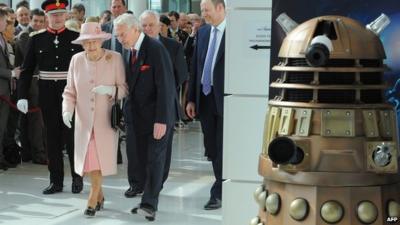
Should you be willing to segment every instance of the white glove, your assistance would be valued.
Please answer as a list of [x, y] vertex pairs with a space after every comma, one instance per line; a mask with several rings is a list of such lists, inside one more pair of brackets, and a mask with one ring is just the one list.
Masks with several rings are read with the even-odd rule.
[[63, 115], [62, 114], [64, 124], [69, 128], [73, 127], [71, 125], [72, 117], [72, 113], [70, 112], [64, 112]]
[[21, 71], [20, 67], [17, 67], [13, 69], [12, 72], [12, 78], [14, 78], [19, 79]]
[[108, 95], [113, 96], [115, 92], [115, 86], [110, 86], [101, 85], [94, 87], [92, 90], [92, 92], [103, 95]]
[[28, 100], [26, 99], [20, 99], [19, 101], [18, 99], [17, 106], [18, 110], [25, 114], [28, 112]]

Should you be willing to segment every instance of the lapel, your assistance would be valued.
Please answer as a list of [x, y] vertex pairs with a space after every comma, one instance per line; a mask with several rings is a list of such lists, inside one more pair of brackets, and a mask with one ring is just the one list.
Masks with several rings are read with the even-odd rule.
[[225, 31], [224, 31], [219, 47], [217, 55], [215, 62], [215, 65], [217, 65], [217, 63], [224, 54], [225, 48]]
[[136, 82], [140, 74], [140, 67], [143, 65], [146, 58], [146, 51], [148, 44], [148, 40], [149, 38], [146, 34], [145, 36], [139, 50], [138, 56], [133, 66], [134, 67], [131, 67], [130, 62], [130, 55], [132, 54], [129, 54], [129, 58], [128, 60], [131, 72], [132, 79], [131, 80], [132, 84], [131, 85], [132, 88], [135, 87]]
[[[204, 65], [208, 49], [209, 42], [210, 38], [211, 26], [209, 25], [207, 25], [207, 28], [204, 34], [205, 36], [203, 37], [204, 41], [204, 45], [201, 52], [201, 59], [202, 65]], [[199, 37], [199, 41], [200, 40], [203, 38]]]
[[7, 62], [6, 62], [8, 66], [9, 64], [9, 60], [8, 51], [7, 47], [8, 48], [6, 40], [4, 38], [0, 32], [0, 37], [3, 41], [4, 45], [4, 48], [1, 47], [1, 44], [0, 46], [0, 50], [2, 55], [3, 55]]

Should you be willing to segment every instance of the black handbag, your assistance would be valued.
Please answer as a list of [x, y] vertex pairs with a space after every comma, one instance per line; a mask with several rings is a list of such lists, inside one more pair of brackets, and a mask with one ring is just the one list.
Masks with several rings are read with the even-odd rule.
[[122, 110], [120, 104], [119, 104], [117, 99], [118, 97], [118, 87], [116, 87], [116, 92], [114, 100], [114, 104], [112, 105], [111, 112], [111, 127], [116, 130], [121, 129], [119, 130], [124, 130], [124, 125], [122, 119]]

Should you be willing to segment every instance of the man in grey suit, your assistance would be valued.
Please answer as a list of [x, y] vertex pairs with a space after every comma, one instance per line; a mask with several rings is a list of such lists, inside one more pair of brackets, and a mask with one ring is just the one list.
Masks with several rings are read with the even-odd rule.
[[[112, 20], [106, 24], [102, 25], [102, 30], [105, 32], [109, 33], [114, 34], [114, 29], [113, 20], [119, 16], [125, 13], [127, 9], [126, 6], [125, 0], [112, 0], [110, 8], [110, 10], [112, 13]], [[123, 55], [123, 51], [124, 51], [122, 46], [115, 37], [115, 35], [113, 35], [111, 39], [104, 42], [103, 44], [103, 48], [104, 48], [116, 51]]]
[[0, 9], [0, 116], [0, 170], [7, 170], [10, 165], [5, 161], [3, 151], [3, 141], [5, 129], [6, 129], [9, 110], [9, 106], [6, 102], [9, 98], [11, 89], [10, 88], [10, 81], [12, 76], [19, 76], [19, 69], [13, 70], [11, 63], [10, 65], [9, 57], [7, 49], [7, 44], [3, 36], [3, 32], [4, 32], [7, 25], [7, 21], [8, 13], [4, 9]]

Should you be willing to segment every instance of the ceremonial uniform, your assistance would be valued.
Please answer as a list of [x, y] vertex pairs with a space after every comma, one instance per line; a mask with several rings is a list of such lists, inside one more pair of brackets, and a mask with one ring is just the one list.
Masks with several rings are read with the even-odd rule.
[[[19, 85], [19, 99], [28, 99], [30, 85], [35, 69], [38, 68], [39, 72], [39, 79], [38, 83], [39, 89], [39, 104], [41, 109], [46, 130], [46, 135], [48, 154], [48, 167], [50, 174], [50, 186], [43, 191], [43, 194], [51, 194], [62, 191], [64, 174], [63, 163], [63, 156], [62, 149], [66, 146], [70, 164], [71, 172], [73, 178], [72, 189], [72, 193], [79, 193], [82, 189], [82, 178], [74, 172], [74, 144], [73, 129], [69, 129], [63, 124], [62, 115], [62, 94], [65, 88], [68, 70], [71, 58], [75, 54], [83, 50], [80, 45], [71, 44], [72, 41], [79, 37], [79, 33], [64, 28], [57, 30], [49, 28], [31, 37], [28, 44], [26, 56], [22, 68]], [[48, 0], [43, 3], [42, 7], [49, 14], [48, 10], [60, 11], [59, 7], [66, 7], [69, 3], [65, 1], [54, 1]]]

